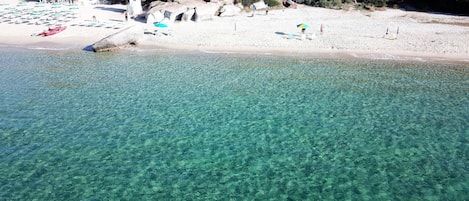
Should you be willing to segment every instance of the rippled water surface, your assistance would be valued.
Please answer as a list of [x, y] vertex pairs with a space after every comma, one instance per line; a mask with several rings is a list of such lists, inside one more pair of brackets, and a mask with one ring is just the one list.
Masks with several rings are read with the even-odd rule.
[[469, 76], [469, 69], [467, 65], [377, 61], [354, 61], [290, 57], [181, 53], [125, 53], [96, 54], [85, 52], [33, 51], [14, 50], [0, 53], [0, 200], [276, 200], [469, 200]]

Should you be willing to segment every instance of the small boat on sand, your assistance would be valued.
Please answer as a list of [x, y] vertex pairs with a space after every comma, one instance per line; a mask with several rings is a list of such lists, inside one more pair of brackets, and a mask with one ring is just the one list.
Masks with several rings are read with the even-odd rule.
[[36, 35], [39, 36], [50, 36], [61, 32], [67, 28], [66, 26], [59, 26], [52, 28], [48, 28], [48, 30], [46, 30]]

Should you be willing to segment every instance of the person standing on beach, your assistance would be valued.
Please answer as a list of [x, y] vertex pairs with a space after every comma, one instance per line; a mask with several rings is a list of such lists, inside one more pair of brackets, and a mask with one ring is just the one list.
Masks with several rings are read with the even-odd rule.
[[387, 37], [389, 33], [389, 28], [387, 28], [385, 33], [385, 37]]
[[256, 9], [256, 7], [257, 6], [253, 5], [253, 12], [251, 17], [254, 17]]

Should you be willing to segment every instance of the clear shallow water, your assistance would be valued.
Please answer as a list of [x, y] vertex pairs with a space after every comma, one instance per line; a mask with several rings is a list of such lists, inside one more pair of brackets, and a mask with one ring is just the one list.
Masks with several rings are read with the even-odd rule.
[[95, 54], [84, 52], [13, 51], [0, 53], [0, 200], [261, 200], [469, 200], [469, 67], [462, 65], [369, 61], [311, 60], [270, 56], [258, 57], [209, 54]]

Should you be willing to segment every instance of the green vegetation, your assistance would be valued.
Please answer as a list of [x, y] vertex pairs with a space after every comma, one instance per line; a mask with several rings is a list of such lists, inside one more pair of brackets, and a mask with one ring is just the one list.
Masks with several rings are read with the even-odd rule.
[[[367, 7], [387, 7], [389, 3], [390, 4], [403, 4], [409, 2], [421, 2], [421, 4], [427, 4], [432, 2], [433, 1], [413, 0], [415, 1], [409, 0], [298, 0], [295, 2], [302, 3], [308, 5], [320, 7], [331, 8], [339, 8], [347, 4], [355, 4], [356, 6]], [[448, 0], [458, 2], [462, 0], [460, 0]], [[254, 1], [256, 0], [251, 0]]]
[[327, 8], [341, 8], [345, 5], [348, 5], [352, 4], [358, 8], [367, 8], [369, 9], [383, 7], [395, 7], [412, 8], [421, 11], [431, 11], [464, 14], [469, 15], [469, 0], [297, 0], [298, 3], [302, 3], [308, 5]]
[[442, 12], [453, 13], [469, 15], [469, 0], [401, 0], [407, 5], [409, 5], [416, 9], [420, 11], [426, 11], [424, 12], [431, 11]]
[[281, 5], [281, 3], [277, 0], [264, 0], [264, 1], [269, 7], [273, 7]]
[[374, 7], [386, 7], [389, 0], [296, 0], [297, 3], [318, 7], [330, 8], [339, 9], [343, 8], [345, 6], [353, 5], [357, 7], [357, 8]]

